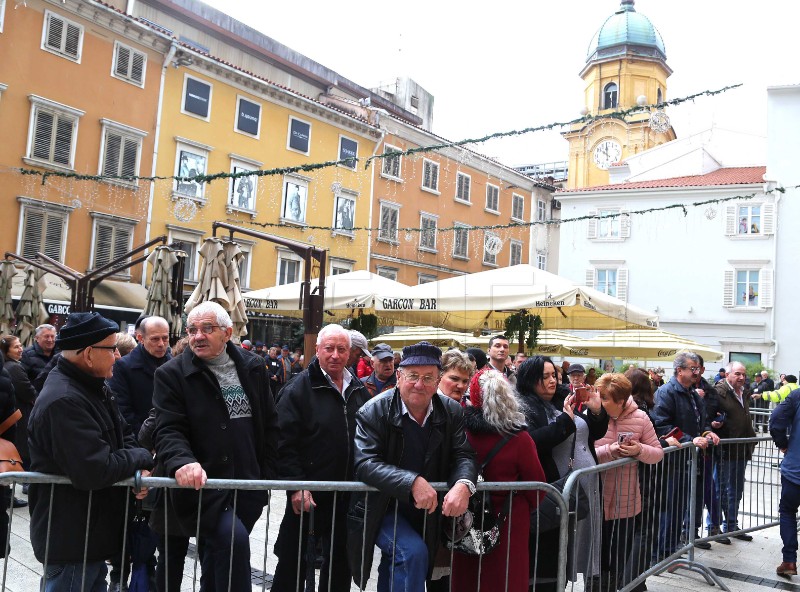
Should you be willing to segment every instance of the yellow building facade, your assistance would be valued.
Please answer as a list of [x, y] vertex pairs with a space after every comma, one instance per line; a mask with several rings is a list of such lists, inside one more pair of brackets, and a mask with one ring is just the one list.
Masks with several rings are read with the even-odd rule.
[[[584, 114], [595, 116], [636, 109], [639, 105], [654, 105], [667, 101], [667, 79], [673, 71], [667, 66], [663, 40], [656, 29], [645, 16], [635, 11], [633, 0], [623, 0], [618, 10], [607, 19], [591, 41], [586, 64], [580, 74], [585, 83], [584, 98]], [[568, 189], [609, 184], [608, 168], [630, 156], [674, 139], [676, 135], [671, 127], [659, 132], [650, 125], [651, 108], [625, 114], [625, 118], [602, 118], [574, 125], [562, 134], [569, 142], [569, 168]]]

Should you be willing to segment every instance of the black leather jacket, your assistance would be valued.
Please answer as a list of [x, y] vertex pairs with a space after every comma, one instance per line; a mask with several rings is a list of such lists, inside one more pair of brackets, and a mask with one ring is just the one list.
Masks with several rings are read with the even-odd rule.
[[[355, 477], [379, 491], [352, 495], [348, 518], [348, 556], [353, 577], [357, 585], [363, 588], [369, 578], [375, 543], [381, 522], [393, 498], [411, 501], [411, 487], [418, 474], [398, 468], [404, 449], [400, 392], [396, 388], [381, 394], [367, 402], [356, 415], [355, 454]], [[427, 421], [432, 422], [433, 431], [430, 438], [422, 476], [429, 482], [446, 481], [451, 488], [461, 478], [475, 483], [477, 479], [477, 468], [474, 451], [466, 438], [463, 411], [459, 404], [447, 397], [437, 394], [432, 398], [433, 410]], [[429, 577], [434, 565], [434, 559], [439, 543], [441, 504], [444, 493], [440, 491], [440, 502], [436, 512], [428, 517], [424, 536], [429, 555]]]

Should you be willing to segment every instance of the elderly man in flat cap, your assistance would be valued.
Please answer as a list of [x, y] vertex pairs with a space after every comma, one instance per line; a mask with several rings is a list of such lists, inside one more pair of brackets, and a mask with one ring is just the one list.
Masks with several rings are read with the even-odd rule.
[[123, 487], [111, 487], [114, 483], [133, 476], [137, 470], [153, 468], [152, 453], [139, 446], [120, 413], [113, 394], [105, 387], [105, 380], [111, 377], [115, 360], [117, 324], [95, 313], [71, 313], [56, 342], [62, 354], [38, 397], [28, 422], [31, 471], [67, 476], [73, 485], [31, 484], [29, 492], [31, 519], [31, 540], [36, 558], [45, 565], [42, 589], [46, 592], [58, 592], [70, 590], [105, 591], [107, 568], [105, 560], [121, 554], [126, 506], [129, 490]]
[[[360, 493], [353, 496], [348, 517], [348, 557], [355, 582], [363, 589], [370, 574], [374, 544], [382, 550], [377, 588], [378, 592], [394, 590], [424, 590], [426, 579], [430, 578], [441, 530], [441, 516], [459, 516], [465, 512], [470, 497], [475, 491], [477, 472], [474, 452], [466, 438], [462, 408], [456, 401], [437, 393], [441, 367], [441, 350], [426, 341], [403, 348], [403, 359], [397, 372], [397, 387], [370, 399], [356, 414], [355, 455], [354, 459], [356, 478], [376, 488], [378, 492]], [[451, 488], [442, 498], [429, 483], [446, 480]]]

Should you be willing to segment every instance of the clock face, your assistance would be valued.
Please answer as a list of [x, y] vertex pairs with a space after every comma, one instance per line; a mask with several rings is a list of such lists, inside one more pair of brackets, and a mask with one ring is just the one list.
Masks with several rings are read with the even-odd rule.
[[595, 148], [593, 154], [593, 158], [596, 165], [601, 169], [606, 170], [614, 163], [619, 161], [621, 157], [621, 148], [620, 144], [613, 140], [602, 140]]

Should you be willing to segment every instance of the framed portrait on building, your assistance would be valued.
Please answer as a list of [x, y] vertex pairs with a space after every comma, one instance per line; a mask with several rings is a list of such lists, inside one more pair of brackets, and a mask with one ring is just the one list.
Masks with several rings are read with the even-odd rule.
[[308, 190], [307, 186], [295, 179], [284, 179], [283, 201], [281, 212], [282, 219], [303, 224], [306, 222], [306, 218], [307, 196]]
[[[234, 177], [231, 179], [229, 200], [229, 205], [239, 208], [250, 210], [255, 210], [255, 205], [258, 177], [255, 175], [244, 175], [239, 177]], [[234, 174], [253, 171], [253, 168], [237, 164], [233, 164], [231, 172]]]
[[336, 197], [335, 229], [344, 233], [353, 234], [354, 220], [355, 200], [345, 195], [338, 194]]
[[176, 192], [184, 196], [202, 199], [204, 195], [205, 184], [189, 179], [198, 175], [205, 175], [207, 167], [207, 156], [187, 149], [180, 149], [179, 153], [178, 177], [187, 177], [187, 179], [178, 179], [176, 182]]

